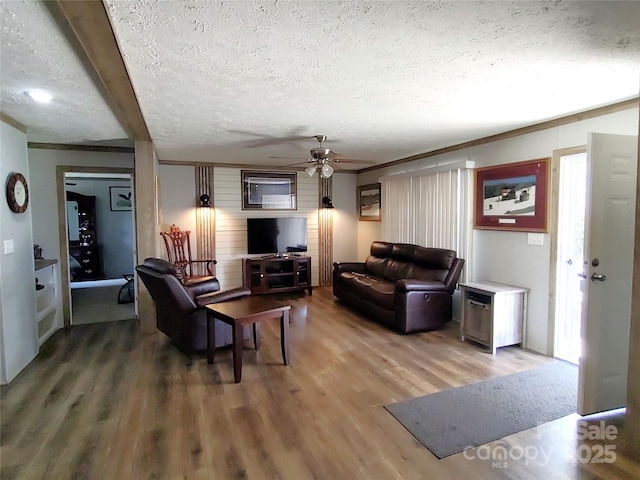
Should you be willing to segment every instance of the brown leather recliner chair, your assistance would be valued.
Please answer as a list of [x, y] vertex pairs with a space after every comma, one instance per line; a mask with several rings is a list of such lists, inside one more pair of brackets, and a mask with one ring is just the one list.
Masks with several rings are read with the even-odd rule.
[[[185, 287], [176, 275], [177, 271], [173, 264], [158, 258], [146, 258], [142, 264], [135, 267], [140, 278], [148, 290], [156, 305], [157, 328], [169, 337], [182, 352], [189, 356], [189, 352], [206, 350], [207, 346], [206, 317], [205, 305], [246, 297], [251, 294], [250, 288], [242, 287], [221, 292], [218, 280], [210, 277], [198, 282], [193, 282]], [[216, 347], [222, 347], [233, 343], [231, 327], [216, 319], [215, 324]], [[248, 328], [245, 334], [245, 338], [249, 338]]]

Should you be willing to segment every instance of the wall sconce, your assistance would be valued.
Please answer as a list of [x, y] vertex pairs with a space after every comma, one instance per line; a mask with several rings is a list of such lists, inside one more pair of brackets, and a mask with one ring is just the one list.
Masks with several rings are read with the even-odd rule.
[[330, 198], [331, 197], [326, 196], [322, 198], [322, 207], [324, 208], [328, 208], [333, 209], [334, 207]]
[[210, 199], [209, 195], [206, 194], [202, 194], [199, 198], [200, 202], [200, 207], [203, 208], [209, 208], [211, 207], [210, 203]]

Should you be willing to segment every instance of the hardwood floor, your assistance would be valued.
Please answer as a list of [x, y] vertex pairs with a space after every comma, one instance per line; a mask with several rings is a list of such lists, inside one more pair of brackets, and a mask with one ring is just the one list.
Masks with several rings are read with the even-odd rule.
[[[458, 339], [458, 324], [452, 323], [441, 331], [404, 336], [389, 331], [334, 302], [330, 289], [316, 288], [312, 297], [291, 295], [290, 366], [282, 365], [278, 321], [263, 324], [261, 351], [244, 349], [243, 382], [234, 385], [230, 348], [217, 351], [215, 365], [207, 365], [205, 354], [197, 355], [189, 368], [183, 356], [163, 334], [142, 335], [135, 320], [79, 326], [56, 333], [43, 347], [39, 356], [8, 386], [2, 387], [0, 446], [2, 479], [158, 479], [517, 479], [617, 479], [638, 478], [640, 467], [618, 450], [615, 464], [578, 463], [577, 414], [546, 424], [541, 437], [535, 428], [506, 438], [503, 442], [530, 454], [499, 467], [481, 458], [479, 449], [438, 460], [383, 408], [385, 404], [539, 366], [551, 359], [513, 347], [501, 348], [495, 356]], [[547, 464], [532, 454], [552, 451]]]
[[118, 303], [119, 293], [122, 285], [106, 286], [71, 289], [72, 299], [73, 325], [79, 325], [104, 322], [126, 320], [135, 318], [134, 303]]

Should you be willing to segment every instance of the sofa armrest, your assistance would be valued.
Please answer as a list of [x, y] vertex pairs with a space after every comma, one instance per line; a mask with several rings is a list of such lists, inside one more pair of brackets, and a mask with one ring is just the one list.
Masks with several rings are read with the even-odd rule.
[[444, 283], [436, 281], [430, 281], [414, 279], [404, 279], [398, 280], [395, 284], [395, 290], [399, 292], [420, 291], [429, 291], [433, 292], [440, 291], [446, 292], [447, 290], [446, 286]]
[[251, 295], [251, 290], [246, 287], [240, 287], [238, 288], [214, 292], [199, 296], [195, 299], [198, 306], [202, 307], [206, 305], [232, 300], [243, 298]]
[[186, 283], [185, 288], [190, 294], [194, 298], [206, 294], [212, 293], [220, 290], [220, 285], [218, 280], [214, 277], [204, 277], [199, 279], [195, 279]]
[[450, 271], [445, 280], [445, 284], [448, 292], [453, 295], [455, 289], [462, 271], [465, 261], [464, 259], [456, 258], [454, 262], [451, 267]]
[[334, 262], [333, 267], [334, 265], [334, 273], [352, 272], [361, 273], [366, 273], [366, 266], [364, 262]]

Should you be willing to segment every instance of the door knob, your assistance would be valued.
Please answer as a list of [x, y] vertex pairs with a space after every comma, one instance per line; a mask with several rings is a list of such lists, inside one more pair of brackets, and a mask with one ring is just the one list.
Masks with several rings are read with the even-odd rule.
[[602, 274], [595, 273], [590, 277], [592, 281], [600, 281], [604, 282], [606, 279], [606, 275]]

